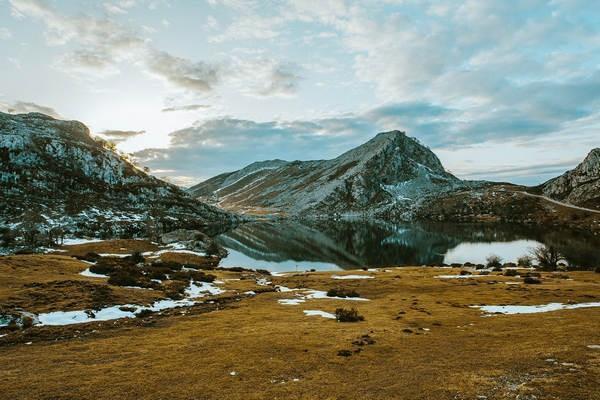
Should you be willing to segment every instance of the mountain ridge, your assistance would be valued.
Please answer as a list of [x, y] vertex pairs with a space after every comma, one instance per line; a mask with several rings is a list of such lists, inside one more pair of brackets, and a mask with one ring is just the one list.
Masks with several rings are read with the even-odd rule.
[[[329, 160], [294, 161], [288, 162], [280, 161], [270, 168], [250, 168], [261, 164], [254, 163], [237, 171], [220, 175], [187, 189], [192, 196], [215, 203], [224, 208], [241, 212], [252, 211], [297, 215], [328, 214], [368, 214], [382, 211], [398, 201], [413, 202], [424, 195], [461, 187], [468, 184], [446, 171], [435, 154], [416, 139], [408, 136], [403, 132], [396, 130], [380, 133], [365, 143]], [[226, 178], [237, 175], [235, 184], [224, 185]]]
[[185, 219], [194, 219], [197, 225], [209, 225], [215, 223], [226, 223], [235, 219], [231, 214], [195, 200], [178, 187], [150, 175], [117, 153], [103, 142], [92, 138], [88, 128], [80, 122], [59, 120], [40, 113], [14, 114], [0, 113], [0, 188], [4, 194], [0, 202], [0, 221], [5, 224], [16, 223], [23, 220], [25, 214], [35, 213], [43, 223], [76, 226], [82, 229], [89, 225], [113, 222], [115, 226], [127, 224], [141, 226], [150, 213], [160, 214], [171, 219], [173, 226]]

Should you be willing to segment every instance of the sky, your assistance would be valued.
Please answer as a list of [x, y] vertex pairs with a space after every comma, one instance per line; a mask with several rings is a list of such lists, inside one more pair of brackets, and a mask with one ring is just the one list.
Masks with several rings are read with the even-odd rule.
[[332, 158], [370, 139], [378, 132], [399, 129], [433, 149], [448, 170], [461, 178], [497, 180], [536, 185], [577, 165], [592, 148], [600, 146], [600, 2], [589, 0], [361, 0], [0, 0], [0, 110], [8, 113], [42, 112], [57, 118], [81, 120], [93, 133], [115, 142], [121, 151], [133, 154], [140, 164], [150, 167], [152, 173], [185, 187], [264, 159], [308, 160]]

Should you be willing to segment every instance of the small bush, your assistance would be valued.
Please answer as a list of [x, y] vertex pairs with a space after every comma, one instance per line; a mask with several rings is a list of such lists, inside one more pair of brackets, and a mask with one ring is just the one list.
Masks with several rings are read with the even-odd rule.
[[342, 308], [338, 308], [335, 310], [336, 320], [339, 322], [356, 322], [363, 321], [364, 317], [360, 315], [359, 314], [357, 310], [353, 308], [349, 310], [347, 309]]
[[526, 284], [540, 284], [542, 283], [541, 280], [535, 277], [533, 277], [527, 276], [529, 277], [525, 277], [523, 281]]
[[463, 270], [461, 270], [459, 274], [459, 275], [463, 275], [463, 276], [467, 275], [471, 275], [473, 274], [469, 271]]
[[110, 265], [102, 263], [98, 263], [94, 265], [91, 265], [89, 268], [90, 272], [98, 274], [108, 275], [116, 271], [117, 269], [114, 265]]
[[89, 252], [82, 256], [76, 256], [77, 259], [86, 261], [90, 262], [94, 262], [98, 261], [101, 257], [98, 253], [93, 252]]
[[492, 268], [501, 267], [502, 265], [502, 258], [499, 256], [494, 254], [490, 254], [486, 259], [486, 265], [488, 268]]
[[267, 270], [263, 269], [256, 269], [256, 272], [264, 275], [271, 276], [271, 272]]
[[536, 248], [532, 250], [532, 255], [537, 261], [540, 266], [546, 269], [553, 270], [557, 268], [558, 264], [564, 257], [555, 247], [551, 246], [540, 245]]
[[143, 309], [141, 310], [134, 315], [138, 318], [144, 318], [149, 316], [153, 314], [154, 313], [152, 310], [148, 309]]
[[532, 261], [533, 261], [531, 257], [527, 255], [522, 255], [524, 256], [519, 257], [517, 261], [517, 265], [521, 267], [525, 267], [528, 268], [532, 266]]
[[338, 288], [333, 288], [328, 290], [327, 295], [329, 297], [338, 297], [347, 298], [360, 297], [360, 296], [356, 291], [352, 289]]
[[22, 329], [27, 329], [32, 327], [34, 322], [33, 318], [32, 318], [28, 316], [23, 316], [21, 319], [21, 325]]
[[504, 276], [513, 277], [518, 275], [518, 271], [514, 269], [508, 269], [504, 271]]
[[139, 252], [135, 252], [130, 256], [125, 257], [125, 260], [130, 262], [134, 264], [137, 264], [144, 263], [145, 259], [142, 255], [141, 252], [137, 251]]
[[142, 286], [140, 279], [143, 277], [140, 271], [127, 268], [129, 269], [124, 269], [118, 270], [110, 274], [108, 281], [109, 284], [119, 286]]
[[353, 352], [350, 350], [339, 350], [337, 354], [339, 356], [345, 357], [349, 357], [352, 356]]
[[595, 268], [594, 271], [596, 273], [600, 273], [600, 266], [599, 266]]

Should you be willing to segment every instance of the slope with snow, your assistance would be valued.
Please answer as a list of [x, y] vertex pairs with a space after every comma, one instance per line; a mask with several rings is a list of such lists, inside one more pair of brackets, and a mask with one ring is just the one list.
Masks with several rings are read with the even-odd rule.
[[303, 161], [286, 162], [278, 160], [252, 164], [244, 169], [215, 177], [192, 187], [189, 191], [193, 196], [204, 199], [211, 198], [223, 208], [234, 210], [251, 209], [262, 209], [294, 215], [329, 214], [376, 214], [397, 203], [411, 204], [427, 195], [460, 187], [464, 183], [445, 170], [436, 155], [416, 140], [399, 131], [392, 131], [379, 134], [366, 143], [331, 160]]

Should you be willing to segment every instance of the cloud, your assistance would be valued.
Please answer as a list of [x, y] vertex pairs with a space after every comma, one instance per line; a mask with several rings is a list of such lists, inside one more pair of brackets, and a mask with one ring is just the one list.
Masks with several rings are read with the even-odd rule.
[[222, 69], [219, 65], [212, 65], [202, 62], [195, 62], [182, 58], [173, 56], [166, 52], [160, 51], [153, 51], [147, 62], [148, 70], [152, 73], [167, 80], [167, 81], [176, 86], [194, 92], [210, 92], [219, 80]]
[[62, 116], [54, 109], [50, 107], [41, 105], [31, 102], [18, 101], [11, 104], [1, 103], [0, 101], [0, 109], [8, 113], [12, 114], [31, 113], [31, 112], [42, 113], [58, 119], [62, 119]]
[[146, 133], [144, 130], [136, 131], [111, 130], [106, 130], [97, 133], [115, 143], [120, 143], [125, 141], [133, 137], [139, 136]]
[[6, 40], [11, 38], [12, 36], [12, 35], [11, 31], [4, 27], [0, 27], [0, 40]]
[[[63, 55], [57, 64], [62, 69], [73, 72], [89, 74], [101, 77], [119, 72], [119, 64], [128, 61], [132, 65], [139, 65], [150, 75], [161, 79], [172, 88], [202, 95], [212, 92], [220, 85], [232, 85], [246, 94], [260, 96], [273, 96], [290, 95], [296, 90], [299, 77], [289, 65], [270, 58], [248, 59], [231, 58], [217, 62], [195, 61], [155, 48], [136, 31], [108, 18], [98, 18], [86, 15], [69, 16], [61, 14], [42, 0], [9, 0], [12, 6], [13, 14], [19, 18], [30, 17], [43, 22], [47, 28], [45, 34], [48, 44], [55, 46], [74, 44], [80, 47]], [[125, 3], [120, 3], [118, 7], [123, 8]], [[135, 4], [127, 2], [128, 8]], [[251, 65], [255, 70], [248, 70]], [[107, 4], [115, 6], [115, 2]]]
[[200, 104], [191, 104], [189, 105], [173, 106], [164, 108], [160, 111], [165, 112], [187, 111], [195, 111], [201, 109], [206, 109], [211, 107], [210, 105]]

